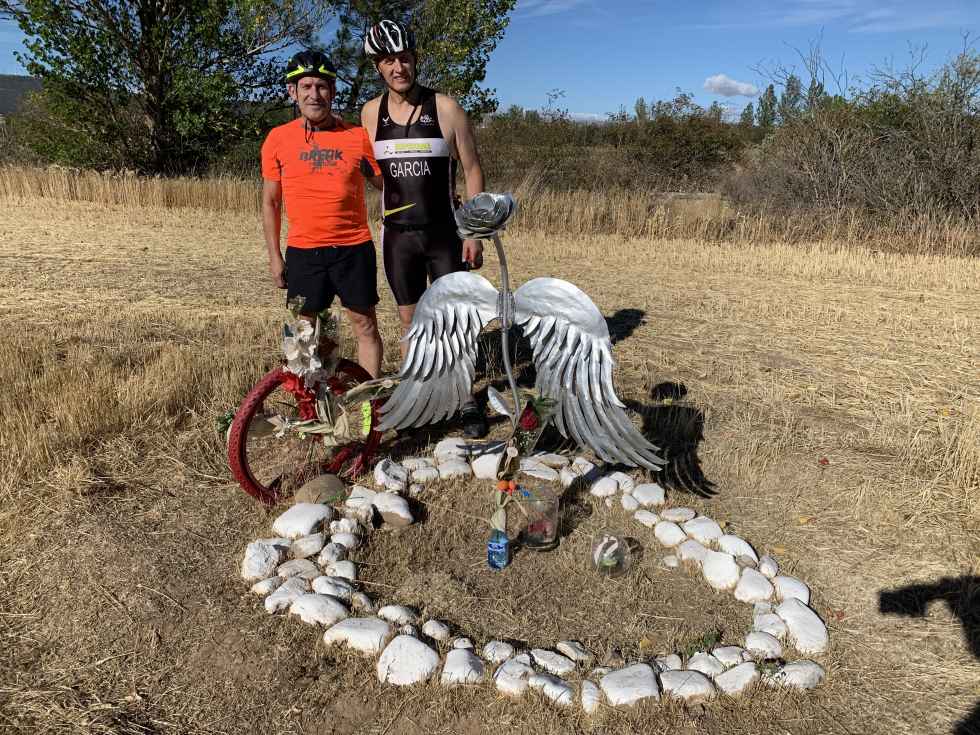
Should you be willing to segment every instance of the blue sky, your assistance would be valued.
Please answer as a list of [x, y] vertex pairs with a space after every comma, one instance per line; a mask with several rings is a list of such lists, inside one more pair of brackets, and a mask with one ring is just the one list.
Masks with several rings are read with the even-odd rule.
[[[519, 0], [506, 35], [490, 60], [486, 84], [495, 88], [503, 109], [513, 103], [533, 109], [545, 106], [550, 89], [565, 91], [559, 105], [579, 115], [602, 117], [624, 105], [630, 108], [639, 95], [649, 100], [673, 98], [676, 86], [691, 92], [703, 106], [715, 101], [739, 109], [756, 95], [745, 96], [768, 81], [755, 70], [758, 66], [800, 65], [795, 49], [805, 50], [819, 39], [825, 56], [836, 69], [846, 69], [852, 81], [890, 60], [901, 67], [909, 58], [910, 45], [927, 47], [927, 65], [937, 65], [962, 47], [962, 33], [980, 34], [980, 2], [974, 0], [688, 0]], [[0, 73], [23, 73], [12, 56], [22, 39], [14, 24], [0, 22]]]

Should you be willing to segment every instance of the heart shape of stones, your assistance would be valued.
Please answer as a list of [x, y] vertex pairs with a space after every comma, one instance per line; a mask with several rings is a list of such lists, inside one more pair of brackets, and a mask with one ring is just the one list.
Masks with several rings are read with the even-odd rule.
[[630, 706], [642, 700], [669, 697], [695, 702], [742, 694], [755, 684], [811, 690], [825, 678], [824, 668], [809, 658], [781, 664], [786, 648], [811, 657], [824, 653], [830, 643], [826, 626], [810, 605], [810, 588], [801, 580], [781, 574], [773, 556], [759, 556], [752, 545], [691, 508], [669, 507], [664, 489], [655, 483], [639, 484], [626, 472], [604, 472], [585, 458], [541, 453], [521, 462], [521, 473], [569, 486], [572, 482], [589, 482], [591, 493], [611, 508], [617, 503], [669, 553], [660, 560], [667, 569], [686, 565], [715, 590], [732, 592], [737, 600], [753, 606], [753, 622], [741, 645], [719, 645], [683, 660], [678, 653], [667, 653], [615, 669], [592, 667], [594, 657], [579, 641], [559, 640], [553, 647], [517, 651], [507, 641], [489, 640], [477, 655], [473, 640], [462, 636], [451, 639], [449, 625], [439, 620], [422, 621], [416, 611], [393, 602], [382, 606], [357, 587], [357, 563], [351, 559], [372, 527], [375, 512], [391, 527], [406, 527], [414, 521], [404, 494], [417, 498], [431, 481], [455, 477], [495, 480], [502, 447], [483, 447], [475, 457], [464, 440], [452, 438], [437, 443], [433, 457], [379, 461], [373, 475], [377, 491], [357, 484], [341, 507], [298, 502], [274, 520], [273, 535], [247, 545], [240, 572], [271, 615], [285, 611], [307, 624], [325, 627], [324, 644], [344, 645], [376, 660], [379, 681], [402, 687], [435, 678], [444, 686], [478, 685], [491, 679], [499, 692], [517, 697], [534, 688], [558, 706], [580, 705], [589, 715], [603, 705]]

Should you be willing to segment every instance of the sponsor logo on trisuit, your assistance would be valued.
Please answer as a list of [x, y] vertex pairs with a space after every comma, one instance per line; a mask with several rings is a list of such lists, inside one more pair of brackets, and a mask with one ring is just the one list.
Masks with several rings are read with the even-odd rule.
[[386, 142], [384, 151], [386, 155], [408, 155], [422, 153], [432, 153], [432, 143], [422, 142]]
[[423, 114], [419, 119], [419, 123], [423, 125], [431, 125], [435, 123], [435, 121], [432, 117], [427, 114]]
[[417, 177], [431, 174], [431, 170], [428, 163], [427, 159], [413, 161], [393, 161], [389, 163], [389, 171], [391, 176], [396, 178], [403, 177]]

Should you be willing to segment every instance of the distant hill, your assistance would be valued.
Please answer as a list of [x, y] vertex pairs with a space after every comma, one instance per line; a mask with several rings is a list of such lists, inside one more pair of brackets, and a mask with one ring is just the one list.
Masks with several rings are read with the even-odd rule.
[[0, 117], [11, 114], [16, 111], [22, 98], [28, 93], [41, 89], [41, 81], [32, 77], [15, 75], [0, 75]]

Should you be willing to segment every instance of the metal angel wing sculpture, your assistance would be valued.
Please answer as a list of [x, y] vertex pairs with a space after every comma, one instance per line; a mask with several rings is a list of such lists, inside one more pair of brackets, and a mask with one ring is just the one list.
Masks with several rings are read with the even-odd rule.
[[502, 287], [500, 293], [486, 278], [471, 272], [456, 272], [437, 279], [419, 300], [410, 329], [403, 338], [409, 346], [400, 371], [400, 383], [381, 409], [383, 430], [419, 426], [451, 417], [470, 399], [480, 332], [494, 319], [500, 320], [504, 365], [515, 401], [514, 422], [522, 404], [509, 362], [508, 327], [515, 322], [531, 343], [536, 371], [536, 392], [555, 402], [553, 420], [562, 435], [592, 449], [602, 460], [657, 470], [665, 463], [657, 451], [633, 425], [615, 391], [612, 378], [614, 363], [607, 324], [600, 311], [586, 294], [568, 281], [545, 277], [532, 279], [510, 294], [505, 257], [498, 233], [517, 207], [509, 195], [481, 193], [456, 210], [460, 237], [493, 239], [500, 260]]

